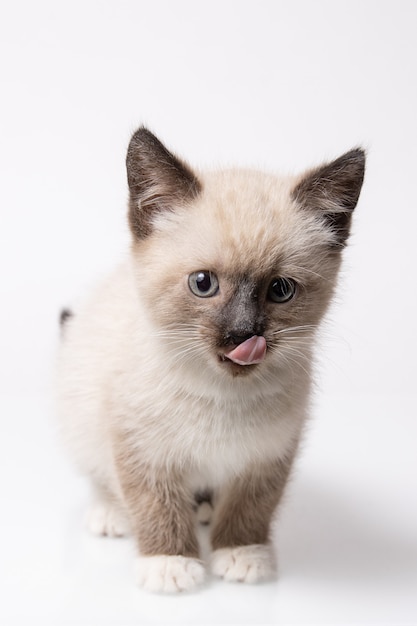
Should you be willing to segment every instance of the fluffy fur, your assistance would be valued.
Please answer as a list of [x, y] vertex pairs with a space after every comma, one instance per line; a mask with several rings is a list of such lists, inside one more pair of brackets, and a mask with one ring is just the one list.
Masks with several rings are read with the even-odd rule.
[[[269, 544], [270, 523], [284, 488], [308, 412], [312, 351], [316, 330], [331, 300], [353, 210], [357, 202], [364, 174], [364, 151], [354, 150], [335, 161], [297, 177], [280, 177], [250, 170], [196, 173], [171, 153], [148, 131], [142, 127], [133, 136], [128, 150], [127, 165], [130, 192], [129, 219], [132, 232], [132, 257], [103, 282], [74, 316], [66, 316], [59, 361], [58, 394], [60, 418], [64, 435], [79, 468], [90, 478], [95, 494], [88, 522], [93, 533], [119, 536], [131, 530], [139, 549], [138, 583], [153, 591], [187, 590], [202, 582], [204, 576], [195, 529], [195, 493], [206, 493], [214, 509], [211, 525], [212, 571], [225, 579], [253, 582], [272, 576], [273, 562]], [[238, 364], [226, 356], [250, 336], [265, 337], [267, 353], [260, 363]], [[219, 289], [208, 298], [192, 292], [188, 276], [201, 270], [218, 279]], [[282, 304], [271, 299], [271, 285], [277, 277], [289, 278], [295, 286], [294, 296]]]

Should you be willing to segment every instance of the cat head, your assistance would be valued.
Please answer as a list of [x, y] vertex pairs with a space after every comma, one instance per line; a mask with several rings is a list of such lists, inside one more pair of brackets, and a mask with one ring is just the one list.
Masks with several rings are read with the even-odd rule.
[[280, 177], [252, 170], [229, 170], [198, 174], [164, 147], [146, 128], [141, 128], [132, 136], [127, 155], [127, 170], [130, 193], [129, 213], [138, 288], [156, 332], [180, 365], [204, 368], [222, 376], [263, 376], [283, 366], [301, 367], [315, 331], [328, 306], [335, 287], [342, 251], [348, 239], [352, 214], [358, 200], [364, 176], [365, 156], [363, 149], [354, 149], [332, 162], [308, 171], [297, 177]]

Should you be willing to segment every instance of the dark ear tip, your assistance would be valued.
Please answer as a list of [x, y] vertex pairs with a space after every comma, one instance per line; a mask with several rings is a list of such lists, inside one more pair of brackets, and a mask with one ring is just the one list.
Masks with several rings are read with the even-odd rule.
[[140, 163], [146, 154], [154, 152], [155, 150], [164, 151], [165, 149], [157, 138], [148, 128], [142, 125], [132, 134], [127, 150], [126, 157], [126, 162], [129, 186], [135, 182], [137, 177], [138, 163]]
[[336, 159], [336, 161], [349, 161], [364, 162], [366, 158], [366, 150], [360, 146], [356, 146], [346, 152]]
[[148, 128], [142, 125], [132, 134], [129, 144], [129, 148], [136, 147], [143, 145], [153, 144], [158, 141], [156, 137]]
[[351, 155], [354, 158], [356, 158], [364, 160], [366, 156], [366, 150], [360, 146], [357, 146], [346, 153], [347, 155]]
[[354, 157], [358, 160], [365, 162], [367, 154], [367, 153], [366, 149], [365, 149], [360, 146], [358, 146], [351, 150], [352, 153]]
[[354, 148], [343, 155], [343, 156], [339, 159], [345, 163], [349, 163], [349, 161], [352, 165], [356, 165], [359, 168], [364, 170], [366, 161], [366, 150], [359, 146]]

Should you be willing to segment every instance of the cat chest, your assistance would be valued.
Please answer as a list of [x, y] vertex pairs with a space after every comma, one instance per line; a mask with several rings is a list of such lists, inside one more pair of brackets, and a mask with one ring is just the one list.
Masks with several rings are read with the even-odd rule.
[[244, 472], [246, 468], [254, 464], [265, 463], [284, 457], [293, 447], [299, 433], [302, 417], [291, 410], [281, 411], [267, 405], [257, 406], [241, 406], [237, 403], [231, 406], [222, 406], [215, 403], [183, 398], [181, 403], [174, 407], [172, 402], [160, 407], [158, 411], [140, 411], [135, 415], [136, 431], [135, 443], [141, 458], [154, 466], [172, 464], [173, 468], [180, 466], [189, 476], [191, 482], [195, 482], [198, 488], [202, 483], [214, 487], [223, 483], [233, 476]]
[[196, 443], [195, 447], [189, 450], [191, 463], [200, 482], [202, 477], [206, 477], [208, 484], [212, 486], [221, 485], [233, 476], [243, 473], [251, 466], [271, 462], [279, 458], [283, 458], [292, 447], [297, 428], [288, 426], [288, 419], [275, 416], [275, 420], [269, 416], [257, 414], [252, 414], [249, 419], [248, 415], [219, 416], [219, 423], [217, 428], [207, 429], [202, 439]]

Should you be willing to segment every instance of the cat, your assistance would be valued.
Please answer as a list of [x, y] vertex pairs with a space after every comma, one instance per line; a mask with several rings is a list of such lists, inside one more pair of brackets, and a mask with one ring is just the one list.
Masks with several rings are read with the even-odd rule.
[[58, 411], [63, 434], [79, 468], [89, 477], [95, 494], [87, 523], [94, 534], [116, 536], [132, 534], [138, 546], [136, 575], [138, 584], [153, 592], [189, 591], [204, 581], [207, 572], [199, 554], [194, 510], [196, 500], [212, 507], [210, 572], [227, 580], [252, 583], [275, 577], [276, 565], [270, 534], [271, 523], [287, 482], [309, 409], [313, 349], [317, 329], [333, 295], [342, 254], [349, 235], [352, 213], [358, 201], [364, 177], [365, 152], [357, 147], [335, 160], [295, 176], [280, 176], [247, 169], [197, 172], [170, 151], [144, 126], [133, 134], [127, 152], [127, 175], [130, 194], [128, 216], [132, 238], [130, 258], [101, 283], [78, 311], [62, 313], [63, 332], [58, 363]]

